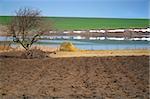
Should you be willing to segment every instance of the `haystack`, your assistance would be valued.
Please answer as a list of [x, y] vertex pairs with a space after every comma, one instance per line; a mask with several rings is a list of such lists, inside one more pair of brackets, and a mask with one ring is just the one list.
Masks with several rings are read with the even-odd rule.
[[70, 42], [63, 42], [60, 46], [60, 51], [77, 51], [78, 49]]

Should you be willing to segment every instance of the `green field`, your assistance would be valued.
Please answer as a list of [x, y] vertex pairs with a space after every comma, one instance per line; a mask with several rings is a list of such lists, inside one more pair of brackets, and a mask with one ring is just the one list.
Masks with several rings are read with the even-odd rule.
[[[150, 23], [150, 19], [127, 19], [111, 18], [83, 18], [67, 17], [44, 17], [46, 20], [51, 21], [54, 25], [54, 29], [63, 30], [79, 30], [96, 29], [108, 29], [125, 28], [145, 28], [149, 26], [150, 26], [149, 21]], [[10, 22], [12, 18], [11, 16], [0, 16], [0, 24], [4, 24], [4, 25]]]

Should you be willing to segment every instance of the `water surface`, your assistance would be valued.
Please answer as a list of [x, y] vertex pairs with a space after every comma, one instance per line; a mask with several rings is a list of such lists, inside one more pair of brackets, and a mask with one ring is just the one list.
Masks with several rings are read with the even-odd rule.
[[[65, 40], [61, 38], [61, 39], [48, 40], [48, 39], [39, 40], [36, 44], [37, 45], [41, 45], [49, 47], [59, 47], [61, 43], [66, 42], [72, 42], [76, 47], [80, 49], [93, 50], [106, 50], [121, 49], [150, 49], [150, 45], [149, 47], [150, 41], [140, 40], [107, 40], [109, 39], [103, 40], [93, 40], [83, 39], [77, 40], [71, 39]], [[12, 37], [4, 37], [0, 36], [0, 41], [12, 41]], [[17, 44], [12, 44], [15, 45]]]
[[104, 50], [119, 49], [150, 49], [149, 43], [150, 43], [149, 41], [136, 41], [122, 40], [118, 41], [120, 40], [115, 41], [117, 40], [41, 40], [37, 43], [39, 44], [47, 46], [52, 46], [56, 47], [60, 46], [61, 43], [66, 42], [72, 42], [76, 47], [80, 49], [93, 50]]

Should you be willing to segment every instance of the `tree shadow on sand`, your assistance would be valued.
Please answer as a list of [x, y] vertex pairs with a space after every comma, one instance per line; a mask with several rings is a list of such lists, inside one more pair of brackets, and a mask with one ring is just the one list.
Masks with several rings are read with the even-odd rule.
[[13, 58], [28, 59], [39, 59], [46, 58], [50, 58], [50, 54], [56, 54], [56, 52], [54, 51], [50, 52], [46, 52], [39, 49], [33, 49], [29, 50], [21, 51], [16, 51], [2, 52], [0, 53], [0, 57], [1, 59], [8, 58]]

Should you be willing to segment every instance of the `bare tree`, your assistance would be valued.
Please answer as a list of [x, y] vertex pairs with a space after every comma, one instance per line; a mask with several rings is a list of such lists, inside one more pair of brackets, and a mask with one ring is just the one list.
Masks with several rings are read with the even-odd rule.
[[22, 47], [26, 49], [27, 50], [31, 49], [30, 48], [33, 44], [33, 43], [37, 42], [40, 36], [45, 32], [49, 31], [51, 27], [51, 25], [47, 22], [43, 20], [45, 19], [41, 17], [41, 11], [33, 9], [27, 8], [23, 8], [16, 11], [16, 17], [15, 15], [9, 27], [9, 30], [13, 37], [13, 41], [18, 43], [22, 45]]

